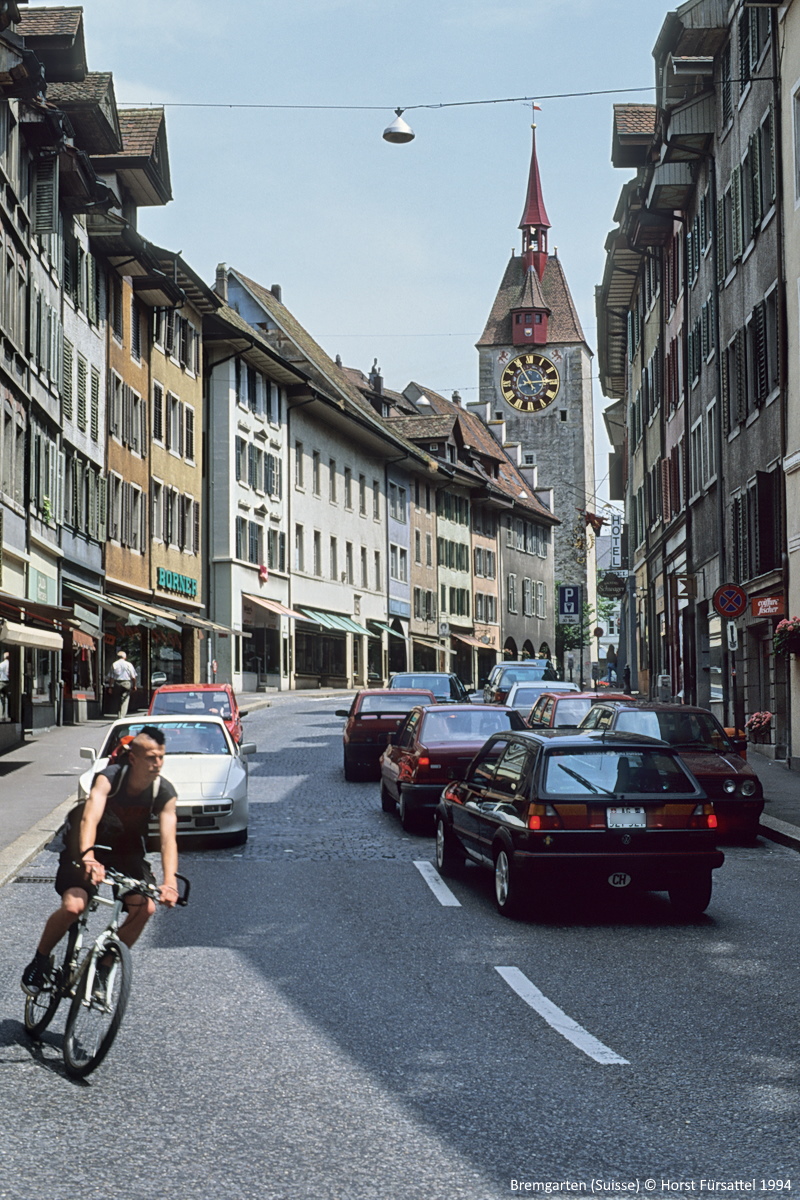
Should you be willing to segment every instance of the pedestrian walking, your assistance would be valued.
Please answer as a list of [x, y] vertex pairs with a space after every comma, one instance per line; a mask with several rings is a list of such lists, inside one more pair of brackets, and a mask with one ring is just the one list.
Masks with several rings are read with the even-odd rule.
[[9, 652], [4, 652], [0, 661], [0, 720], [7, 721], [9, 718], [9, 690], [10, 682], [9, 678], [10, 666], [10, 656]]
[[127, 715], [131, 693], [137, 677], [137, 672], [132, 663], [128, 661], [126, 651], [120, 650], [117, 654], [116, 660], [112, 665], [109, 676], [114, 686], [114, 692], [118, 710], [118, 717], [122, 718]]
[[608, 646], [606, 653], [606, 680], [611, 683], [616, 683], [617, 679], [617, 653], [613, 644]]

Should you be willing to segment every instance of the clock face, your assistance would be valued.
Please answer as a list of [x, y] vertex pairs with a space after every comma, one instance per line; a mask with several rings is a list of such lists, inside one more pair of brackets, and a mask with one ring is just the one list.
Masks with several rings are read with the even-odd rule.
[[503, 397], [512, 407], [524, 412], [535, 412], [544, 409], [555, 400], [559, 386], [559, 375], [557, 369], [549, 359], [537, 353], [530, 352], [519, 355], [510, 361], [502, 372], [500, 384]]

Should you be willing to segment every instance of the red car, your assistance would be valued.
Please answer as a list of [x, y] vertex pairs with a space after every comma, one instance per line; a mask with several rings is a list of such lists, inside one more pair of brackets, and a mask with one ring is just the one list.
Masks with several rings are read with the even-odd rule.
[[552, 691], [543, 693], [539, 698], [529, 714], [527, 723], [530, 728], [539, 731], [550, 729], [559, 730], [575, 730], [581, 721], [595, 704], [612, 700], [632, 701], [633, 697], [623, 693], [596, 692], [560, 693], [555, 686]]
[[740, 756], [742, 739], [731, 739], [710, 711], [692, 706], [651, 702], [613, 702], [597, 703], [581, 724], [581, 729], [612, 730], [626, 733], [633, 732], [665, 741], [675, 749], [713, 803], [718, 820], [718, 832], [721, 837], [752, 842], [759, 834], [759, 822], [765, 801], [761, 782], [753, 769]]
[[349, 710], [336, 710], [335, 715], [347, 718], [343, 733], [343, 767], [345, 780], [353, 780], [360, 777], [366, 769], [372, 776], [377, 770], [380, 757], [389, 739], [404, 721], [410, 709], [419, 704], [436, 703], [432, 692], [426, 690], [393, 688], [389, 689], [370, 689], [357, 692]]
[[238, 745], [242, 742], [243, 732], [241, 718], [247, 714], [247, 710], [240, 710], [232, 686], [228, 684], [178, 684], [159, 687], [153, 694], [148, 711], [148, 715], [216, 715], [222, 718], [234, 742]]
[[449, 781], [463, 779], [473, 758], [492, 734], [526, 728], [523, 719], [515, 710], [506, 707], [464, 704], [444, 706], [415, 707], [409, 714], [396, 739], [387, 746], [381, 758], [381, 805], [385, 812], [397, 811], [404, 829], [412, 828], [422, 813], [433, 814], [443, 788]]

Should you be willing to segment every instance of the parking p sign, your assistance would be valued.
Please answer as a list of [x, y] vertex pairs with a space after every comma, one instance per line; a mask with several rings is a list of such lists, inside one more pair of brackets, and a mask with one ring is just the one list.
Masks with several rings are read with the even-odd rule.
[[582, 594], [583, 590], [581, 585], [559, 585], [558, 592], [558, 619], [560, 624], [580, 624], [582, 617], [583, 598]]

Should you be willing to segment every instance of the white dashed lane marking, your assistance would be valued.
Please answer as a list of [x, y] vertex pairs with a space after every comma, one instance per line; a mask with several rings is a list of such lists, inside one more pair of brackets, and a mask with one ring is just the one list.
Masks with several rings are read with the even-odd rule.
[[453, 893], [444, 882], [439, 874], [431, 863], [425, 860], [414, 861], [414, 864], [437, 899], [442, 906], [461, 907], [460, 903]]
[[496, 966], [496, 970], [515, 992], [557, 1032], [598, 1063], [605, 1065], [630, 1065], [629, 1061], [619, 1055], [601, 1042], [566, 1014], [551, 1001], [516, 967]]

